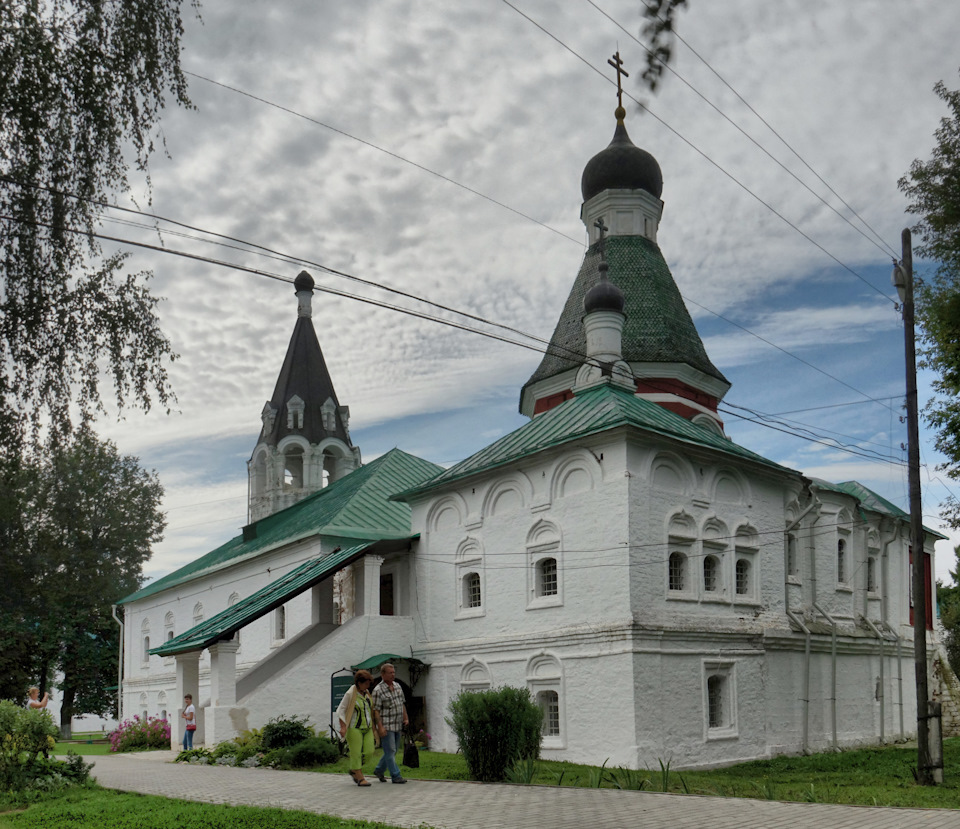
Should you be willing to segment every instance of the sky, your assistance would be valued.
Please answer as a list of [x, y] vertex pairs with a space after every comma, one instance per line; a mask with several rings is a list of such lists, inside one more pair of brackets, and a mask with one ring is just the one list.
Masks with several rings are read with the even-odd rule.
[[[673, 68], [654, 95], [642, 87], [641, 0], [350, 1], [274, 0], [268, 4], [205, 0], [199, 20], [187, 9], [183, 59], [195, 108], [166, 110], [162, 124], [163, 149], [151, 162], [152, 193], [132, 174], [135, 204], [180, 225], [115, 214], [104, 222], [104, 233], [165, 248], [165, 253], [129, 246], [131, 269], [152, 269], [161, 322], [179, 357], [169, 371], [178, 402], [173, 413], [129, 411], [102, 419], [99, 431], [160, 476], [169, 526], [144, 572], [152, 579], [178, 568], [236, 535], [246, 520], [247, 466], [297, 315], [292, 279], [305, 268], [319, 284], [354, 296], [315, 293], [313, 321], [341, 403], [351, 408], [351, 435], [367, 463], [395, 446], [438, 463], [451, 465], [525, 422], [517, 411], [520, 388], [539, 363], [539, 352], [356, 300], [359, 295], [504, 334], [500, 330], [322, 270], [321, 265], [548, 339], [585, 254], [586, 232], [579, 218], [582, 167], [613, 138], [617, 86], [607, 59], [618, 49], [630, 78], [624, 79], [627, 129], [634, 143], [654, 154], [663, 170], [665, 207], [657, 239], [714, 363], [733, 384], [725, 400], [727, 433], [738, 443], [805, 474], [838, 482], [855, 478], [906, 509], [903, 330], [889, 278], [903, 228], [915, 223], [896, 184], [915, 158], [928, 158], [944, 107], [931, 90], [939, 79], [956, 89], [958, 9], [949, 1], [692, 0], [680, 16]], [[960, 487], [938, 472], [932, 434], [922, 428], [924, 522], [939, 529], [938, 504]], [[938, 544], [937, 575], [948, 581], [960, 532]], [[921, 405], [930, 395], [930, 375], [920, 372]], [[218, 260], [222, 265], [173, 255], [177, 251]], [[776, 414], [776, 428], [755, 421]], [[917, 260], [918, 277], [932, 267]]]

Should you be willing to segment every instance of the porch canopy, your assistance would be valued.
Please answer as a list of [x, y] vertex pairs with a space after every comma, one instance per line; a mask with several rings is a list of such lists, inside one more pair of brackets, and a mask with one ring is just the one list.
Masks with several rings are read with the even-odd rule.
[[345, 548], [338, 548], [326, 555], [311, 559], [263, 588], [209, 619], [202, 622], [150, 651], [151, 655], [168, 656], [204, 649], [217, 642], [231, 639], [236, 631], [267, 614], [360, 558], [368, 552], [388, 552], [406, 547], [410, 539], [391, 540], [368, 541]]

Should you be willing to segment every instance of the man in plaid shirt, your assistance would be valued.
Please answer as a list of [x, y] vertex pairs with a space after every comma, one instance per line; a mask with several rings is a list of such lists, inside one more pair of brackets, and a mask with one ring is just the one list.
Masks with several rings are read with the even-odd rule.
[[384, 753], [373, 773], [382, 782], [386, 782], [385, 771], [389, 771], [393, 783], [406, 783], [396, 762], [395, 757], [401, 736], [401, 730], [408, 725], [408, 717], [404, 702], [403, 690], [395, 680], [396, 675], [395, 666], [387, 662], [380, 669], [381, 682], [372, 691], [374, 720]]

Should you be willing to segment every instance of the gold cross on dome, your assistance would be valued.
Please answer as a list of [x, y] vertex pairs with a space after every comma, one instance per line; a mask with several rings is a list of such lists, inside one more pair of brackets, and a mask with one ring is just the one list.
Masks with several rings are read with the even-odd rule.
[[611, 59], [608, 59], [608, 64], [615, 68], [617, 75], [618, 99], [618, 106], [622, 108], [622, 92], [621, 75], [624, 77], [629, 77], [629, 73], [623, 69], [623, 62], [619, 55], [619, 51], [617, 51]]

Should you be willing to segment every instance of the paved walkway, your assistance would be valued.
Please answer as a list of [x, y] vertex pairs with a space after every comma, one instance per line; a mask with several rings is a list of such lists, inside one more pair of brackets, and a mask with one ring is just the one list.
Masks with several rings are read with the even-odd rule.
[[562, 788], [542, 786], [520, 786], [411, 780], [405, 787], [379, 783], [374, 777], [371, 788], [358, 788], [344, 775], [172, 764], [176, 752], [150, 752], [86, 758], [96, 762], [93, 774], [103, 787], [204, 802], [276, 807], [382, 822], [404, 827], [432, 826], [441, 829], [534, 829], [625, 829], [631, 827], [682, 829], [882, 829], [960, 829], [960, 810], [875, 808], [621, 791], [613, 789]]

